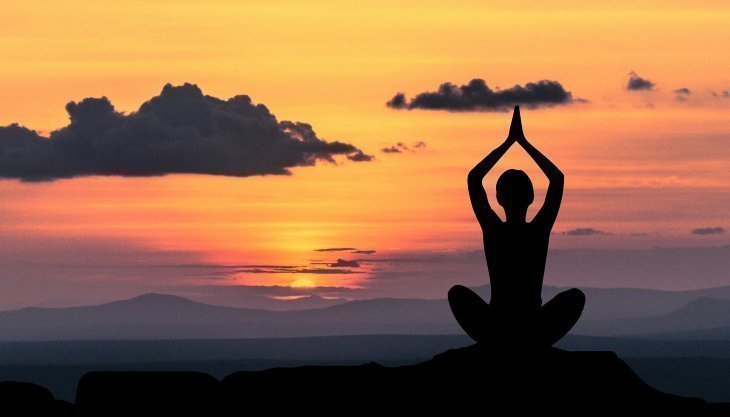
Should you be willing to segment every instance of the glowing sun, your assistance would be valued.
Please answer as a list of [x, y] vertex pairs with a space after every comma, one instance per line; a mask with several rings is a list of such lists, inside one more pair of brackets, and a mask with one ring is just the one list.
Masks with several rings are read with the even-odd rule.
[[305, 278], [301, 278], [294, 281], [290, 284], [291, 287], [296, 288], [311, 288], [316, 286], [315, 282], [310, 279]]

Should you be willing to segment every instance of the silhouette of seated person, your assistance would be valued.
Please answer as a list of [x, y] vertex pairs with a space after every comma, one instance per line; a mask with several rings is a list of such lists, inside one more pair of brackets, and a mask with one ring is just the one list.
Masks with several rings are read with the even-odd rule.
[[[523, 133], [519, 109], [516, 105], [508, 138], [473, 168], [468, 176], [468, 188], [472, 206], [483, 232], [483, 239], [491, 286], [491, 299], [489, 304], [468, 288], [458, 285], [451, 288], [448, 297], [453, 314], [465, 332], [477, 342], [497, 346], [548, 347], [561, 339], [574, 325], [581, 315], [585, 301], [584, 293], [575, 288], [562, 292], [542, 306], [541, 291], [551, 230], [558, 214], [563, 194], [564, 175], [552, 162], [528, 142]], [[511, 169], [501, 175], [497, 183], [497, 201], [504, 209], [506, 221], [502, 221], [491, 207], [481, 181], [515, 142], [521, 145], [549, 179], [549, 185], [543, 206], [530, 223], [526, 219], [526, 213], [535, 196], [530, 178], [522, 171]]]

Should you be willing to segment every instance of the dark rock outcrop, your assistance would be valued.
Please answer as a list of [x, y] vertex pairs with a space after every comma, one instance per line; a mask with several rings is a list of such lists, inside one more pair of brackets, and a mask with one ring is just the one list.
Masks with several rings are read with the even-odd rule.
[[105, 417], [126, 416], [220, 416], [218, 392], [218, 380], [207, 374], [195, 372], [91, 372], [84, 375], [79, 382], [77, 390], [76, 405], [81, 416], [101, 416]]
[[75, 415], [75, 410], [73, 405], [64, 401], [56, 400], [49, 390], [41, 386], [32, 383], [9, 381], [0, 382], [0, 415], [7, 416], [45, 416], [62, 417]]
[[553, 348], [536, 351], [489, 351], [476, 345], [470, 347], [448, 351], [417, 365], [390, 368], [372, 364], [355, 367], [309, 367], [273, 369], [261, 372], [240, 372], [229, 375], [222, 381], [221, 388], [225, 410], [241, 410], [245, 407], [275, 407], [278, 413], [310, 411], [320, 415], [340, 415], [343, 410], [355, 410], [359, 412], [413, 415], [417, 413], [446, 412], [450, 415], [475, 412], [502, 415], [528, 415], [537, 410], [548, 415], [637, 415], [641, 413], [697, 416], [730, 415], [730, 404], [710, 404], [700, 399], [687, 398], [666, 394], [649, 387], [620, 359], [612, 352], [569, 352]]
[[86, 374], [79, 383], [75, 405], [57, 401], [45, 388], [32, 384], [9, 382], [0, 383], [0, 402], [6, 410], [20, 410], [12, 415], [55, 416], [177, 416], [308, 415], [327, 416], [369, 413], [376, 415], [430, 415], [435, 412], [450, 415], [479, 413], [489, 415], [528, 415], [536, 413], [559, 416], [648, 415], [730, 416], [730, 404], [712, 404], [700, 399], [682, 397], [663, 393], [648, 386], [613, 352], [571, 352], [555, 349], [497, 351], [474, 345], [469, 347], [446, 351], [425, 362], [410, 366], [386, 367], [373, 363], [360, 366], [310, 366], [239, 372], [229, 375], [219, 382], [210, 375], [193, 372], [94, 372]]

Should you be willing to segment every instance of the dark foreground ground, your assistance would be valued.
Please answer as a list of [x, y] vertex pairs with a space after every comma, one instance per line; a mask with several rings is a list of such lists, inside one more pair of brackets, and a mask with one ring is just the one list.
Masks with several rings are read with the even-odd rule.
[[311, 366], [235, 372], [219, 380], [208, 374], [196, 372], [93, 372], [85, 374], [79, 381], [74, 404], [54, 399], [49, 391], [37, 385], [10, 382], [0, 383], [0, 402], [7, 410], [16, 409], [16, 415], [80, 416], [130, 416], [192, 415], [211, 416], [241, 415], [268, 411], [277, 414], [341, 415], [353, 411], [382, 415], [403, 414], [409, 415], [442, 412], [449, 414], [498, 411], [502, 415], [525, 415], [537, 409], [549, 415], [668, 415], [709, 416], [730, 415], [730, 404], [712, 404], [700, 399], [676, 396], [659, 391], [649, 386], [612, 352], [571, 352], [553, 348], [540, 351], [492, 351], [475, 345], [447, 351], [419, 364], [387, 367], [374, 363], [356, 366]]
[[[194, 371], [209, 374], [219, 380], [237, 371], [248, 370], [263, 370], [277, 367], [353, 365], [375, 362], [388, 366], [410, 365], [425, 361], [446, 350], [470, 345], [471, 341], [467, 336], [420, 336], [384, 335], [298, 338], [132, 341], [20, 342], [0, 343], [0, 381], [6, 380], [30, 382], [48, 388], [55, 397], [71, 402], [75, 400], [77, 383], [84, 374], [93, 371]], [[614, 351], [645, 381], [653, 387], [672, 394], [702, 398], [714, 402], [730, 402], [730, 341], [668, 341], [572, 336], [568, 335], [558, 346], [573, 351]]]

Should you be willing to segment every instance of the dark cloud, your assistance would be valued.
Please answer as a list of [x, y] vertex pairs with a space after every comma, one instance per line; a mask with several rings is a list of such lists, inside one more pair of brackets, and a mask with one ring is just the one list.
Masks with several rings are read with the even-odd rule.
[[570, 104], [578, 100], [557, 81], [546, 80], [514, 86], [503, 90], [489, 88], [483, 79], [473, 79], [467, 84], [459, 86], [449, 82], [441, 84], [437, 91], [420, 93], [408, 101], [403, 93], [396, 94], [386, 105], [395, 109], [422, 109], [456, 111], [505, 111], [516, 105], [522, 105], [529, 108], [536, 108]]
[[347, 159], [348, 159], [355, 162], [368, 162], [374, 160], [374, 156], [366, 154], [362, 151], [358, 150], [353, 153], [347, 155]]
[[380, 150], [385, 153], [401, 153], [402, 151], [401, 149], [396, 146], [391, 146], [383, 148]]
[[592, 228], [588, 227], [589, 228], [577, 228], [569, 230], [563, 232], [563, 234], [570, 236], [578, 236], [601, 235], [609, 235], [610, 233]]
[[655, 83], [647, 79], [640, 77], [636, 72], [632, 71], [629, 74], [629, 78], [625, 88], [630, 91], [653, 90], [655, 86]]
[[335, 247], [331, 248], [323, 248], [313, 250], [316, 252], [333, 252], [352, 251], [357, 250], [357, 248], [349, 247]]
[[692, 91], [687, 88], [679, 88], [672, 91], [675, 93], [675, 97], [676, 101], [681, 102], [685, 102], [689, 101], [688, 97], [693, 93], [690, 92]]
[[387, 102], [386, 101], [386, 106], [392, 108], [397, 109], [401, 109], [408, 108], [406, 97], [404, 93], [397, 93], [392, 99]]
[[730, 98], [730, 91], [725, 90], [720, 93], [719, 93], [712, 91], [711, 90], [711, 95], [714, 97]]
[[423, 141], [418, 141], [413, 143], [410, 147], [403, 142], [399, 142], [394, 145], [388, 146], [381, 149], [382, 152], [387, 153], [401, 153], [405, 151], [415, 152], [416, 151], [422, 149], [426, 147], [426, 143]]
[[339, 263], [339, 259], [335, 265], [328, 262], [310, 262], [314, 264], [327, 265], [329, 268], [294, 265], [260, 264], [242, 264], [238, 265], [216, 264], [190, 264], [168, 265], [148, 265], [147, 268], [162, 268], [166, 269], [170, 268], [194, 270], [201, 270], [200, 276], [209, 276], [214, 273], [216, 277], [225, 278], [229, 278], [239, 274], [346, 274], [361, 273], [347, 269], [331, 269], [334, 268], [345, 268], [360, 267], [359, 263], [346, 261]]
[[[330, 268], [313, 267], [309, 266], [291, 265], [263, 264], [242, 264], [238, 265], [222, 264], [189, 264], [167, 265], [146, 265], [145, 268], [153, 268], [166, 269], [173, 268], [181, 270], [201, 270], [200, 276], [210, 276], [213, 272], [218, 277], [230, 277], [240, 274], [342, 274], [361, 273], [345, 269], [330, 269], [333, 267], [359, 267], [359, 263], [348, 264], [346, 262], [337, 265], [326, 262], [313, 262], [310, 264], [318, 264], [330, 266]], [[114, 268], [111, 266], [105, 266], [108, 268]], [[346, 250], [351, 248], [342, 248]]]
[[[278, 268], [285, 269], [298, 268], [294, 265], [263, 264], [217, 264], [197, 263], [195, 264], [187, 264], [165, 265], [146, 265], [150, 268], [175, 268], [196, 270], [194, 269], [207, 270], [215, 269], [224, 270], [233, 270], [243, 268]], [[112, 267], [111, 265], [106, 267]]]
[[[293, 296], [325, 293], [326, 294], [338, 293], [343, 294], [357, 292], [357, 289], [346, 287], [333, 287], [327, 286], [305, 287], [277, 286], [262, 286], [240, 285], [233, 286], [225, 286], [223, 291], [229, 291], [238, 290], [248, 295], [269, 296]], [[222, 289], [217, 286], [197, 286], [196, 289]]]
[[401, 142], [398, 142], [397, 144], [383, 148], [381, 150], [382, 152], [387, 153], [400, 153], [406, 150], [408, 150], [408, 146]]
[[697, 228], [692, 230], [691, 233], [697, 235], [708, 235], [721, 234], [725, 233], [725, 229], [721, 227], [708, 227], [704, 228]]
[[240, 95], [226, 100], [204, 95], [196, 85], [173, 86], [168, 83], [159, 95], [142, 104], [139, 110], [128, 115], [118, 112], [107, 98], [87, 98], [79, 102], [70, 102], [66, 107], [70, 120], [67, 126], [50, 133], [50, 138], [42, 137], [36, 132], [16, 124], [0, 127], [0, 177], [37, 181], [95, 175], [153, 176], [177, 173], [190, 173], [233, 176], [274, 175], [289, 175], [291, 167], [312, 166], [318, 161], [334, 162], [334, 156], [343, 155], [354, 161], [366, 161], [373, 158], [351, 144], [337, 141], [328, 142], [318, 137], [309, 124], [279, 120], [263, 104], [254, 104], [248, 96]]
[[331, 263], [327, 265], [330, 267], [337, 268], [359, 268], [360, 266], [359, 262], [355, 260], [347, 260], [339, 258], [335, 263]]
[[336, 268], [319, 268], [302, 267], [298, 268], [285, 269], [275, 268], [268, 269], [264, 268], [252, 268], [235, 270], [235, 273], [252, 274], [358, 274], [359, 272], [348, 269]]
[[361, 254], [368, 255], [375, 254], [376, 252], [376, 250], [356, 250], [351, 252], [351, 253], [356, 254]]

